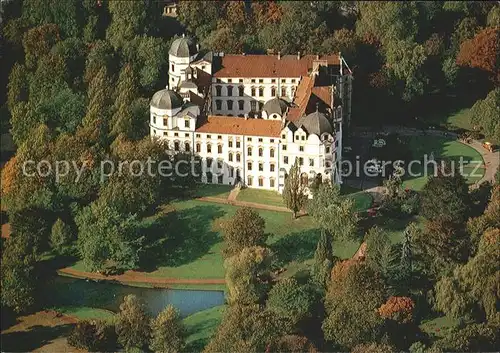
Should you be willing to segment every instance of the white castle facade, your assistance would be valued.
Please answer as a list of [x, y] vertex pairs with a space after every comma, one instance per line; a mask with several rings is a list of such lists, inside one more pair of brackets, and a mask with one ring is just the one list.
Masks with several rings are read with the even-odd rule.
[[203, 53], [190, 38], [182, 37], [174, 41], [169, 52], [169, 72], [168, 87], [155, 93], [150, 104], [150, 133], [152, 137], [164, 139], [172, 153], [190, 153], [200, 156], [202, 163], [202, 181], [206, 183], [233, 185], [240, 182], [248, 187], [282, 191], [286, 174], [296, 159], [301, 167], [302, 182], [306, 184], [317, 178], [330, 182], [341, 183], [338, 165], [342, 157], [342, 132], [344, 122], [349, 122], [351, 105], [352, 75], [340, 54], [327, 56], [307, 55], [227, 55], [209, 52]]

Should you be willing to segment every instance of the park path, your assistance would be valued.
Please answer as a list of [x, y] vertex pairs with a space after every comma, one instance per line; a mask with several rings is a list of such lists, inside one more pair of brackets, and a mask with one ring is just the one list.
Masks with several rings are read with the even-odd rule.
[[240, 191], [240, 188], [238, 187], [234, 187], [231, 191], [229, 195], [228, 196], [227, 200], [230, 202], [232, 202], [236, 201], [238, 195]]
[[217, 197], [202, 197], [196, 199], [200, 201], [205, 201], [214, 203], [225, 204], [236, 206], [247, 207], [266, 210], [272, 211], [292, 213], [288, 208], [284, 207], [269, 205], [250, 202], [234, 200], [215, 198]]
[[97, 280], [116, 281], [123, 283], [146, 283], [156, 285], [188, 284], [215, 285], [225, 284], [225, 279], [187, 279], [169, 278], [149, 276], [141, 272], [129, 270], [119, 275], [110, 275], [106, 276], [102, 274], [78, 270], [68, 267], [56, 271], [60, 274], [81, 278]]

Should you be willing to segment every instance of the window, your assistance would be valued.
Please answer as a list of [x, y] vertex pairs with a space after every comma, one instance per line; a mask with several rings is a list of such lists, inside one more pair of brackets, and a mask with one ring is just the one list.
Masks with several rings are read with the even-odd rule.
[[227, 94], [228, 96], [232, 96], [233, 87], [231, 86], [227, 86]]
[[264, 103], [259, 101], [259, 110], [262, 110], [263, 108]]
[[281, 79], [281, 83], [286, 83], [286, 79]]
[[228, 142], [228, 147], [231, 148], [233, 147], [233, 142], [234, 141], [230, 140]]
[[239, 83], [243, 83], [243, 79], [239, 79]]
[[168, 136], [168, 132], [163, 132], [163, 136]]
[[206, 161], [207, 169], [211, 169], [212, 165], [212, 160], [213, 162], [212, 158], [207, 158]]
[[271, 94], [273, 97], [276, 96], [276, 87], [271, 87]]
[[207, 172], [206, 175], [207, 179], [207, 183], [212, 183], [213, 179], [213, 176], [211, 172]]
[[236, 155], [236, 161], [239, 162], [240, 162], [241, 158], [241, 156], [238, 152]]
[[221, 83], [221, 79], [219, 78], [217, 78], [216, 81], [217, 83]]
[[221, 174], [222, 175], [218, 175], [217, 179], [217, 183], [220, 184], [224, 183], [223, 182], [223, 175]]
[[287, 89], [286, 87], [282, 87], [281, 90], [281, 96], [286, 96], [287, 94]]
[[274, 158], [275, 153], [274, 148], [271, 148], [270, 151], [270, 157], [273, 158]]
[[305, 135], [301, 136], [301, 140], [304, 141], [305, 141], [305, 136], [303, 136]]
[[247, 180], [247, 184], [248, 186], [252, 186], [252, 178], [253, 180], [252, 176], [248, 176]]
[[232, 79], [229, 78], [228, 81], [228, 83], [232, 83]]
[[215, 101], [216, 105], [216, 108], [217, 110], [221, 110], [222, 108], [222, 102], [221, 100], [217, 100]]
[[230, 152], [228, 156], [228, 159], [231, 163], [233, 160], [233, 154]]
[[185, 128], [190, 128], [190, 120], [186, 119], [185, 121], [184, 119], [184, 124]]
[[201, 66], [201, 70], [203, 70], [204, 71], [206, 67], [207, 66], [203, 65]]
[[263, 171], [264, 167], [263, 169], [263, 163], [259, 163], [258, 167], [259, 171]]
[[255, 112], [257, 110], [256, 107], [257, 102], [255, 101], [251, 101], [250, 103], [251, 109], [251, 111]]
[[247, 137], [247, 141], [250, 142], [252, 142], [252, 138], [251, 137]]
[[222, 145], [218, 145], [218, 153], [221, 154], [222, 152]]
[[247, 168], [250, 172], [252, 169], [252, 162], [248, 162], [247, 164]]
[[239, 110], [244, 110], [244, 100], [239, 100], [238, 103]]
[[207, 153], [211, 153], [211, 144], [207, 144]]
[[282, 134], [281, 137], [282, 139], [286, 139], [286, 134]]
[[208, 139], [211, 139], [211, 135], [206, 135], [207, 140]]
[[292, 83], [296, 83], [296, 79], [292, 79], [291, 82]]
[[326, 146], [325, 148], [325, 152], [328, 153], [330, 153], [330, 146]]
[[201, 138], [201, 134], [196, 134], [197, 139], [198, 138]]
[[263, 177], [259, 177], [258, 180], [258, 184], [261, 188], [263, 185]]
[[300, 152], [304, 152], [304, 146], [299, 146], [299, 150]]
[[196, 146], [196, 152], [199, 153], [201, 152], [201, 147], [200, 143], [197, 143]]
[[275, 165], [274, 164], [270, 164], [270, 171], [273, 172], [275, 171]]
[[185, 137], [190, 137], [190, 134], [189, 133], [185, 133]]
[[229, 177], [232, 178], [234, 177], [234, 168], [230, 167], [229, 168]]
[[282, 150], [285, 151], [287, 150], [287, 145], [282, 145]]
[[264, 139], [260, 138], [259, 137], [258, 142], [263, 142], [263, 140]]
[[260, 157], [264, 156], [263, 155], [263, 148], [259, 148], [258, 151], [259, 158]]
[[251, 83], [255, 83], [257, 81], [255, 79], [251, 79]]
[[284, 156], [283, 158], [284, 164], [288, 164], [288, 156]]
[[156, 135], [157, 134], [156, 130], [153, 130], [153, 135]]
[[275, 182], [274, 178], [270, 178], [270, 187], [273, 188], [275, 187]]
[[275, 83], [276, 81], [276, 79], [271, 79], [271, 83]]
[[175, 71], [175, 65], [173, 64], [171, 64], [171, 71]]
[[247, 154], [248, 156], [252, 156], [252, 147], [248, 147], [247, 150]]
[[156, 116], [153, 116], [153, 120], [152, 118], [153, 124], [156, 124]]
[[177, 137], [179, 136], [178, 133], [174, 133], [174, 136]]
[[259, 79], [259, 83], [263, 83], [263, 79]]
[[314, 159], [310, 158], [309, 161], [309, 165], [310, 167], [314, 167]]
[[190, 144], [189, 142], [185, 142], [185, 150], [186, 152], [190, 152]]
[[240, 148], [241, 144], [240, 141], [237, 141], [236, 144], [236, 148]]
[[238, 92], [240, 97], [244, 96], [244, 86], [239, 86], [238, 88]]
[[180, 142], [176, 141], [174, 143], [174, 149], [175, 151], [179, 151], [180, 148], [179, 143]]
[[218, 160], [217, 163], [217, 168], [220, 172], [222, 170], [223, 166], [223, 162], [222, 160]]
[[299, 157], [299, 165], [302, 166], [303, 166], [304, 162], [303, 157]]
[[218, 140], [222, 140], [222, 135], [218, 135], [217, 138]]
[[256, 95], [256, 91], [255, 87], [251, 87], [251, 96], [255, 96]]
[[233, 110], [233, 102], [232, 100], [228, 100], [227, 103], [228, 110]]
[[216, 86], [216, 96], [221, 96], [222, 94], [222, 87], [220, 86]]
[[264, 88], [263, 87], [259, 87], [259, 95], [261, 98], [264, 94]]
[[166, 119], [163, 119], [163, 126], [168, 126], [168, 119], [164, 118]]

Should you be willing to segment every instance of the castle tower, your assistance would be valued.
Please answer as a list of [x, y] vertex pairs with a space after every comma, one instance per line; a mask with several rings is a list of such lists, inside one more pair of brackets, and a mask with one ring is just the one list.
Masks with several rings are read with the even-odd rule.
[[191, 62], [195, 60], [198, 54], [198, 48], [191, 38], [183, 36], [173, 41], [169, 51], [169, 79], [167, 87], [172, 90], [177, 89], [183, 81], [185, 81], [186, 74], [185, 72]]

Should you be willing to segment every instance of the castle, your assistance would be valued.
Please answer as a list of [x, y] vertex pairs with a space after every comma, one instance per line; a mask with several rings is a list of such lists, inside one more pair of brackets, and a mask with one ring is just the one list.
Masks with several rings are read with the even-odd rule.
[[247, 187], [274, 190], [282, 193], [286, 174], [295, 161], [299, 163], [301, 171], [301, 182], [307, 185], [316, 178], [341, 184], [341, 178], [338, 167], [342, 157], [342, 133], [344, 124], [348, 124], [350, 117], [352, 82], [352, 74], [341, 54], [324, 56], [314, 55], [283, 55], [279, 53], [270, 55], [225, 54], [201, 51], [192, 39], [184, 36], [173, 41], [169, 51], [169, 76], [167, 88], [155, 93], [150, 102], [150, 136], [166, 140], [172, 153], [184, 152], [198, 155], [202, 162], [202, 182], [233, 185], [240, 182]]

